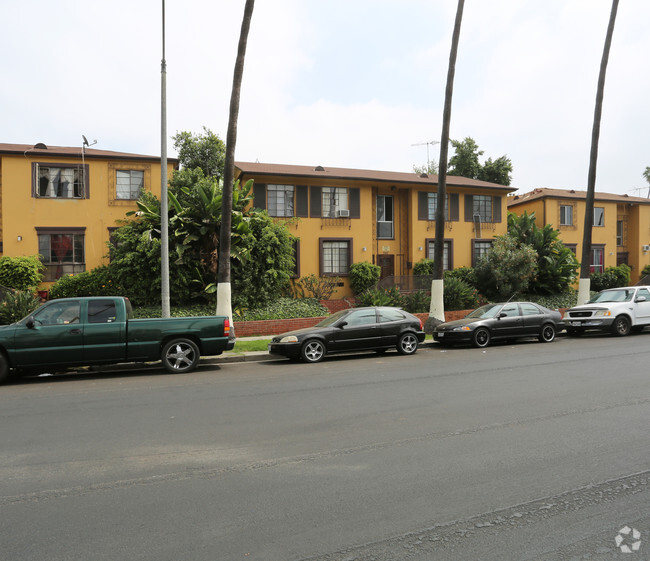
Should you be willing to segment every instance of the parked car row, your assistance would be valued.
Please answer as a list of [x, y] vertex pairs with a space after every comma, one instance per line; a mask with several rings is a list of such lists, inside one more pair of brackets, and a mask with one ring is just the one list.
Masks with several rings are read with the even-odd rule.
[[[535, 338], [544, 343], [554, 342], [557, 333], [566, 329], [568, 335], [577, 336], [588, 330], [608, 331], [618, 336], [624, 336], [633, 331], [639, 331], [650, 324], [650, 286], [638, 286], [606, 290], [597, 294], [586, 304], [571, 308], [562, 316], [559, 312], [531, 302], [507, 302], [488, 304], [475, 310], [462, 319], [438, 324], [433, 333], [434, 340], [445, 346], [469, 344], [479, 348], [487, 347], [492, 341]], [[313, 363], [323, 360], [328, 354], [357, 351], [373, 351], [382, 353], [393, 347], [402, 355], [414, 354], [425, 338], [422, 323], [416, 316], [395, 307], [367, 307], [343, 310], [327, 317], [315, 326], [284, 333], [273, 338], [268, 347], [269, 353]]]

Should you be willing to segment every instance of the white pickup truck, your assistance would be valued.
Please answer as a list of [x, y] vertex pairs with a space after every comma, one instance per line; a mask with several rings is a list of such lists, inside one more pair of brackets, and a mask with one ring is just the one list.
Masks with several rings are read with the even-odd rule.
[[568, 335], [578, 336], [587, 330], [611, 331], [614, 335], [621, 336], [627, 335], [632, 331], [641, 331], [646, 325], [650, 325], [650, 286], [632, 286], [605, 290], [592, 297], [588, 303], [568, 309], [563, 316], [563, 323]]

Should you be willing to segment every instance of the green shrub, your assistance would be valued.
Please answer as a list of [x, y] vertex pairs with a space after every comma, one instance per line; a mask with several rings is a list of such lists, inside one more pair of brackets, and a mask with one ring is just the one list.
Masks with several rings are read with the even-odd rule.
[[111, 270], [108, 266], [101, 266], [89, 271], [84, 272], [74, 275], [66, 275], [59, 278], [55, 284], [49, 289], [49, 295], [50, 299], [75, 297], [128, 295], [123, 292], [122, 288], [114, 279]]
[[611, 266], [606, 268], [604, 272], [600, 273], [595, 272], [590, 275], [590, 286], [591, 290], [598, 292], [603, 290], [630, 285], [630, 275], [631, 269], [627, 264], [622, 264], [615, 267]]
[[296, 299], [311, 297], [320, 300], [329, 300], [334, 291], [341, 281], [340, 277], [318, 277], [314, 274], [310, 274], [296, 281], [293, 281], [293, 294]]
[[20, 291], [35, 291], [43, 278], [43, 265], [37, 254], [33, 256], [28, 256], [12, 257], [6, 256], [0, 257], [0, 285]]
[[443, 299], [445, 310], [450, 311], [472, 309], [478, 307], [479, 302], [479, 298], [477, 290], [466, 282], [453, 276], [449, 276], [444, 279]]
[[402, 295], [402, 307], [407, 311], [411, 313], [424, 313], [429, 312], [431, 297], [429, 291], [417, 290], [407, 294]]
[[455, 269], [444, 272], [444, 279], [454, 278], [462, 281], [474, 288], [478, 288], [477, 281], [476, 273], [474, 267], [460, 267]]
[[317, 317], [330, 315], [328, 309], [321, 305], [318, 299], [312, 298], [303, 298], [299, 299], [287, 298], [278, 298], [278, 299], [264, 307], [256, 309], [248, 309], [239, 314], [233, 316], [233, 320], [242, 321], [301, 318], [306, 317]]
[[523, 301], [528, 301], [536, 303], [553, 310], [564, 308], [569, 308], [575, 306], [577, 302], [577, 290], [570, 288], [565, 292], [560, 294], [552, 295], [524, 294], [517, 298]]
[[433, 259], [424, 258], [415, 264], [413, 268], [413, 274], [416, 276], [422, 276], [433, 275], [433, 271], [434, 263]]
[[375, 287], [380, 277], [381, 271], [381, 267], [372, 264], [368, 262], [358, 262], [350, 265], [349, 270], [350, 287], [355, 295], [360, 294], [366, 290]]
[[650, 275], [650, 265], [646, 265], [643, 269], [641, 273], [641, 276]]
[[35, 293], [28, 291], [8, 291], [0, 305], [0, 324], [4, 325], [13, 323], [31, 314], [40, 304], [40, 299], [33, 294]]

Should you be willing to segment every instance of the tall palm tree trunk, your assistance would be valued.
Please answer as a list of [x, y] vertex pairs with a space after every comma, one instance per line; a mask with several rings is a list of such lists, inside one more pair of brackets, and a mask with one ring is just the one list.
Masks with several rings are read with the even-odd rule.
[[450, 128], [453, 88], [458, 47], [464, 4], [464, 0], [459, 0], [456, 15], [452, 39], [447, 78], [440, 150], [437, 198], [434, 255], [434, 266], [429, 317], [427, 324], [431, 326], [445, 321], [444, 312], [443, 285], [443, 269], [444, 247], [446, 184], [446, 179], [448, 160], [449, 132]]
[[603, 53], [601, 61], [592, 131], [585, 213], [581, 266], [579, 283], [578, 304], [583, 304], [589, 300], [590, 286], [591, 251], [594, 199], [599, 138], [606, 72], [618, 5], [618, 0], [613, 0]]
[[226, 144], [225, 166], [222, 202], [222, 217], [220, 231], [217, 282], [217, 315], [225, 315], [229, 317], [232, 327], [232, 313], [230, 271], [232, 209], [235, 151], [240, 97], [247, 41], [254, 5], [254, 0], [246, 0], [235, 66], [231, 96]]

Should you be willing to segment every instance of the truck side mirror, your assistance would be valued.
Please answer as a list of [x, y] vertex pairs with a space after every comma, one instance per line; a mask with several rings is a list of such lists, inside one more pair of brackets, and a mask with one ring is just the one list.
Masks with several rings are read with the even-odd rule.
[[646, 301], [646, 297], [644, 296], [638, 296], [640, 297], [636, 298], [635, 302], [644, 302]]

